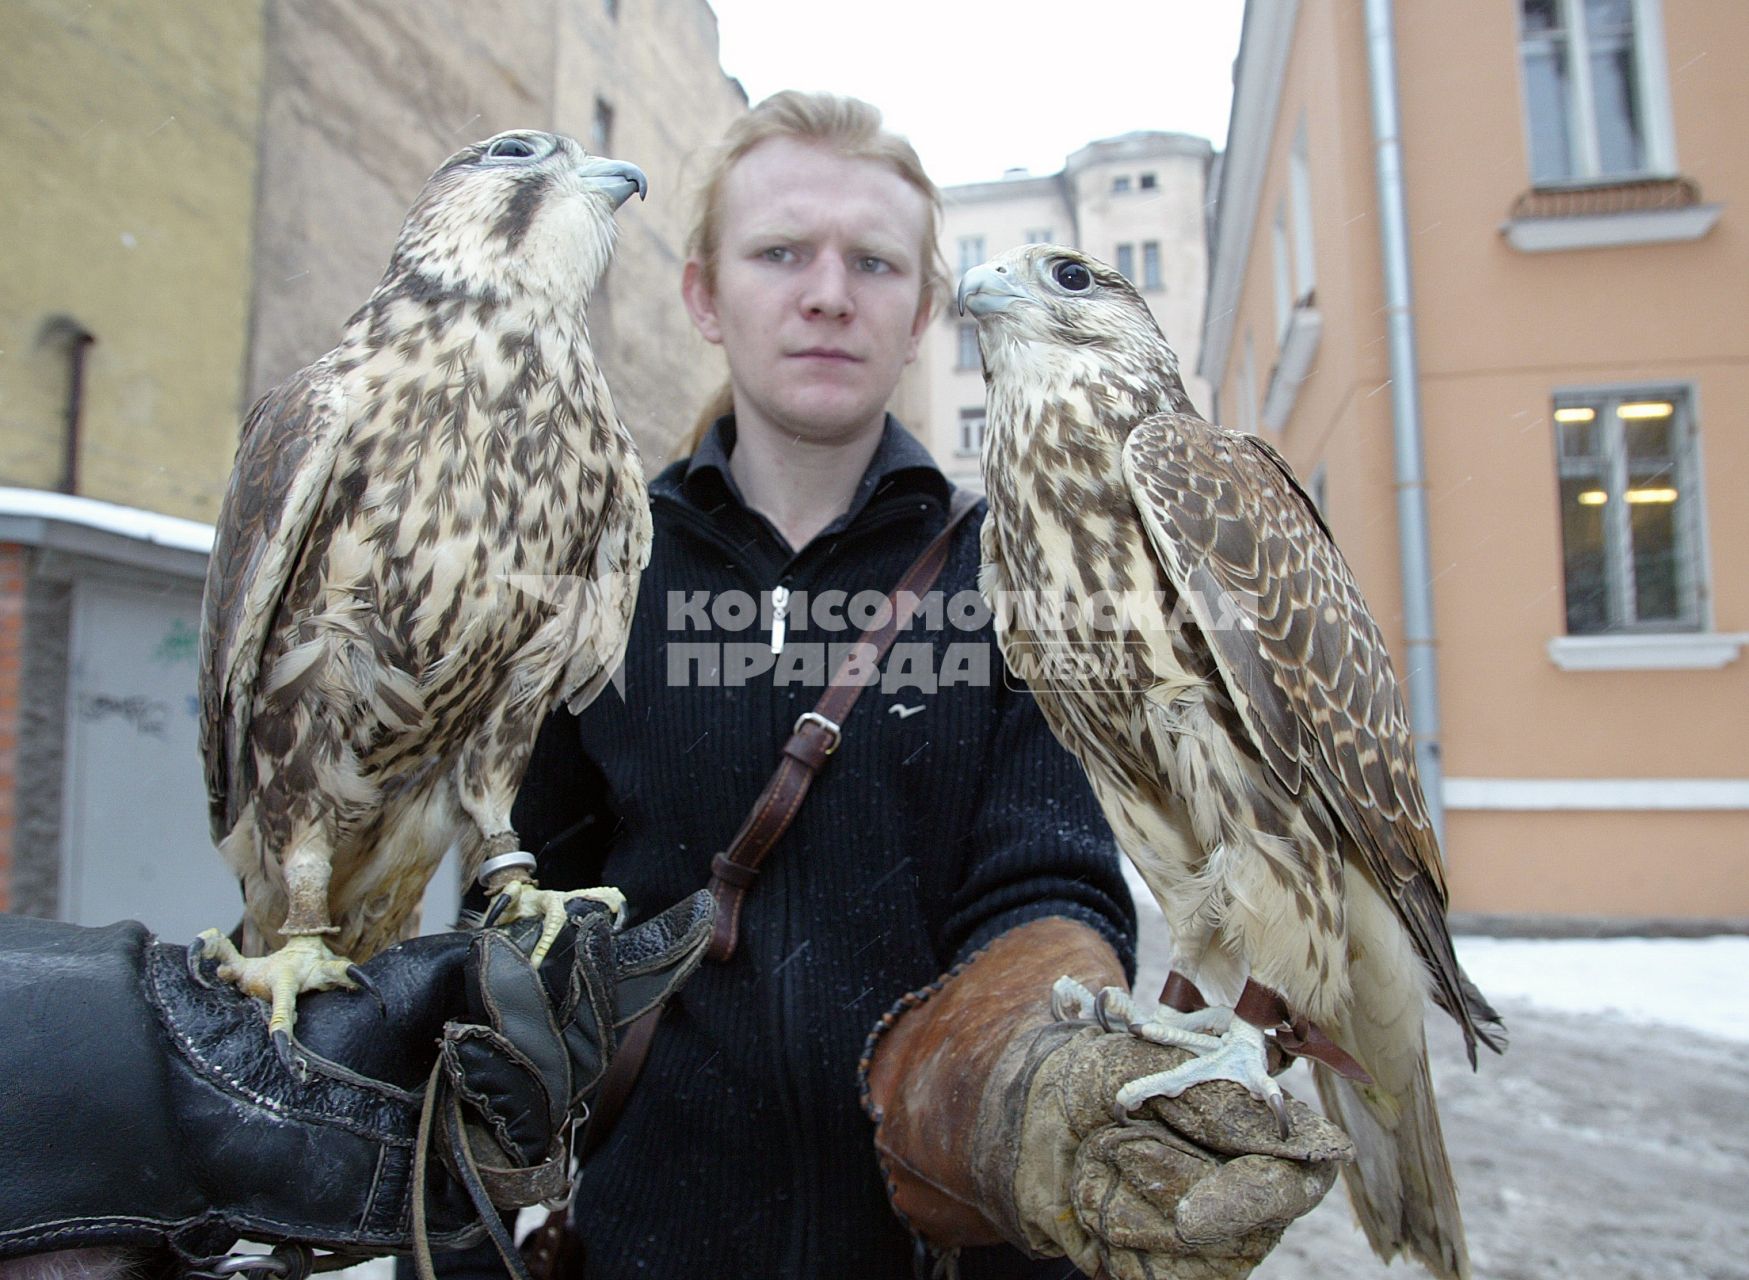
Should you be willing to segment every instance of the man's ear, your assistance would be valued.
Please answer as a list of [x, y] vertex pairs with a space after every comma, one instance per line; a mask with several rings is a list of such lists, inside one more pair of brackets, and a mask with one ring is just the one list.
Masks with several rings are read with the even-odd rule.
[[915, 361], [919, 352], [921, 340], [929, 325], [934, 309], [934, 294], [926, 289], [921, 294], [916, 314], [914, 316], [905, 363], [909, 364]]
[[705, 278], [703, 263], [694, 258], [689, 258], [683, 268], [681, 287], [683, 302], [697, 329], [708, 342], [721, 345], [722, 331], [715, 304], [714, 295]]

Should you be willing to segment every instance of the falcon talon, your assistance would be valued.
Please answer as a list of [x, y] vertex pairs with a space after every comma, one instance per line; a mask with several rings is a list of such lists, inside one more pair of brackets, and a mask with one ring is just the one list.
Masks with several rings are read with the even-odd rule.
[[354, 983], [357, 988], [367, 993], [376, 1000], [380, 1017], [387, 1018], [389, 1013], [387, 1002], [378, 985], [356, 964], [347, 966], [346, 975]]
[[509, 893], [501, 892], [494, 899], [480, 922], [479, 928], [483, 930], [492, 927], [511, 905], [511, 899]]
[[1280, 1139], [1284, 1141], [1290, 1138], [1292, 1131], [1284, 1098], [1280, 1093], [1276, 1092], [1268, 1095], [1266, 1102], [1276, 1121]]

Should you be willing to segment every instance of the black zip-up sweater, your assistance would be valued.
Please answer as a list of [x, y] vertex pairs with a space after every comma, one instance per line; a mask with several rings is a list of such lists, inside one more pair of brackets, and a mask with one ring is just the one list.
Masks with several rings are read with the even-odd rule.
[[[942, 609], [899, 635], [881, 683], [864, 689], [826, 766], [744, 902], [739, 949], [727, 964], [706, 963], [665, 1013], [640, 1082], [611, 1137], [582, 1174], [575, 1219], [590, 1251], [587, 1277], [852, 1278], [911, 1275], [911, 1239], [889, 1207], [858, 1093], [857, 1064], [870, 1028], [888, 1008], [1009, 928], [1048, 914], [1071, 916], [1099, 930], [1132, 968], [1135, 919], [1110, 836], [1080, 769], [1055, 741], [1030, 696], [1005, 675], [987, 618], [975, 619], [979, 512], [959, 527], [938, 585]], [[651, 482], [655, 548], [641, 586], [621, 695], [610, 687], [579, 718], [560, 712], [544, 730], [515, 812], [524, 847], [541, 850], [540, 880], [551, 888], [611, 883], [626, 892], [634, 918], [653, 913], [706, 883], [711, 856], [726, 846], [769, 777], [796, 718], [813, 707], [836, 657], [822, 646], [854, 641], [868, 620], [856, 608], [886, 594], [944, 522], [951, 487], [916, 441], [892, 419], [848, 512], [797, 553], [741, 502], [727, 464], [734, 423], [720, 422], [690, 462], [673, 464]], [[1074, 1274], [1002, 1248], [965, 1259], [967, 1276]], [[792, 591], [781, 655], [771, 655], [773, 588]]]

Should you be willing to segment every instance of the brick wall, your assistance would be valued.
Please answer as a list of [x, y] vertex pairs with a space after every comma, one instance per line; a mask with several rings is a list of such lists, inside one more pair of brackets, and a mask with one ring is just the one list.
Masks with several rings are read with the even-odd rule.
[[26, 555], [24, 548], [13, 544], [0, 544], [0, 911], [11, 910], [11, 899], [22, 662], [24, 646], [24, 606]]

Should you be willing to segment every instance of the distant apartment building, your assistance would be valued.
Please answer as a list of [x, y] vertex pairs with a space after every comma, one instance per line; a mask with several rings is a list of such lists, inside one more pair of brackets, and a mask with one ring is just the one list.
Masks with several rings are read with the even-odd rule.
[[[1136, 286], [1177, 351], [1191, 397], [1199, 407], [1207, 405], [1206, 384], [1196, 374], [1207, 265], [1205, 202], [1212, 148], [1206, 139], [1175, 133], [1137, 132], [1091, 143], [1070, 155], [1060, 173], [1044, 177], [1015, 173], [1000, 180], [945, 188], [942, 246], [953, 279], [987, 259], [1023, 243], [1055, 243], [1079, 249], [1111, 263]], [[984, 393], [975, 324], [948, 305], [925, 334], [916, 385], [906, 399], [913, 425], [955, 483], [982, 489], [978, 458], [984, 423]]]
[[444, 0], [412, 7], [275, 0], [197, 0], [159, 8], [27, 0], [8, 6], [0, 54], [0, 280], [0, 908], [91, 923], [132, 915], [172, 934], [235, 922], [239, 898], [211, 847], [196, 739], [195, 660], [205, 556], [245, 412], [257, 396], [328, 349], [383, 272], [404, 214], [427, 176], [461, 145], [512, 127], [558, 129], [647, 171], [652, 197], [622, 210], [616, 261], [591, 307], [592, 332], [621, 410], [655, 469], [722, 377], [720, 357], [695, 334], [676, 298], [696, 155], [748, 106], [743, 91], [718, 65], [716, 19], [706, 0], [633, 7], [592, 0], [511, 0], [485, 7]]
[[1475, 6], [1335, 0], [1250, 0], [1246, 8], [1228, 146], [1221, 168], [1201, 361], [1221, 421], [1271, 440], [1288, 458], [1324, 511], [1396, 653], [1439, 783], [1454, 911], [1520, 917], [1749, 919], [1749, 607], [1749, 235], [1749, 164], [1739, 66], [1749, 47], [1740, 9], [1706, 0], [1522, 0]]

